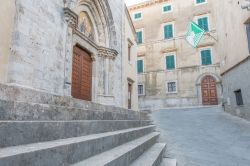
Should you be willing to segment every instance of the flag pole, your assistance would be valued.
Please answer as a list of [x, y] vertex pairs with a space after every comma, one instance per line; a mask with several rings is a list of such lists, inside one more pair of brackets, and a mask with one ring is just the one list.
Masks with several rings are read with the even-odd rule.
[[218, 38], [217, 40], [214, 36], [212, 36], [210, 32], [206, 32], [205, 35], [213, 39], [217, 42], [218, 42]]

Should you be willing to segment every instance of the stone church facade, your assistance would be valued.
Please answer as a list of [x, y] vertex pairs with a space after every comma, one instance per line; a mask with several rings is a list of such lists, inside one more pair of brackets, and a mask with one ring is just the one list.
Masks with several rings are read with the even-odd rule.
[[[79, 99], [90, 101], [107, 105], [113, 105], [127, 108], [124, 97], [128, 90], [123, 88], [123, 76], [125, 72], [123, 68], [123, 57], [125, 53], [123, 45], [126, 36], [124, 34], [125, 25], [124, 20], [126, 9], [124, 1], [102, 0], [57, 0], [53, 1], [49, 0], [36, 1], [30, 0], [10, 0], [0, 2], [0, 9], [4, 11], [0, 16], [1, 25], [3, 25], [0, 31], [1, 40], [0, 45], [0, 83], [28, 88], [63, 96], [72, 96]], [[136, 76], [134, 80], [136, 83]]]

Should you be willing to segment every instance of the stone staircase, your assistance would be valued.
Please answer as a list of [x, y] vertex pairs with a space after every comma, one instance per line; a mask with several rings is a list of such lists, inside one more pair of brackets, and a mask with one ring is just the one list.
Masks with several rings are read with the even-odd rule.
[[101, 166], [105, 165], [112, 166], [125, 166], [129, 165], [136, 166], [155, 166], [160, 165], [166, 146], [165, 144], [157, 142], [159, 135], [147, 114], [110, 106], [106, 106], [89, 102], [73, 99], [69, 97], [63, 97], [12, 86], [0, 85], [0, 166], [96, 166]]

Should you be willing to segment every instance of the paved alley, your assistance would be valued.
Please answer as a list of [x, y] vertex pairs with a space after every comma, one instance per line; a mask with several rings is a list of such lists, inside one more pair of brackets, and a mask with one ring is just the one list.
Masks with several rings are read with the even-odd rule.
[[172, 158], [177, 158], [177, 166], [250, 166], [250, 122], [230, 115], [224, 112], [219, 108], [196, 108], [194, 109], [184, 109], [162, 110], [154, 112], [152, 116], [155, 122], [158, 126], [161, 133], [161, 141], [166, 142], [167, 144], [167, 149], [166, 156]]

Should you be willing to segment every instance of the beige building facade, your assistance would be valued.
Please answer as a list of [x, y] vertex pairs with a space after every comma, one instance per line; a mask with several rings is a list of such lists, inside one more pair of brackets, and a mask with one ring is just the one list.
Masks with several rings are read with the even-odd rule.
[[[79, 99], [102, 104], [128, 108], [128, 90], [128, 81], [134, 82], [132, 89], [135, 93], [137, 90], [135, 73], [136, 69], [135, 65], [131, 65], [128, 71], [124, 69], [127, 56], [127, 47], [123, 49], [123, 44], [131, 40], [132, 46], [131, 55], [136, 53], [134, 34], [134, 27], [129, 25], [129, 19], [127, 14], [125, 2], [121, 1], [106, 0], [102, 1], [98, 0], [57, 0], [53, 1], [49, 0], [40, 1], [26, 0], [9, 0], [0, 2], [0, 10], [1, 8], [0, 21], [1, 25], [0, 32], [0, 83], [12, 86], [21, 87], [63, 96], [69, 96]], [[134, 92], [132, 95], [134, 101], [131, 107], [133, 109], [137, 109], [136, 95]]]
[[[216, 24], [214, 2], [216, 1], [210, 0], [152, 0], [128, 7], [137, 32], [138, 44], [138, 59], [137, 63], [138, 73], [138, 81], [139, 105], [140, 109], [156, 109], [170, 107], [195, 106], [200, 105], [216, 105], [222, 103], [222, 90], [220, 72], [220, 57], [218, 53]], [[187, 28], [190, 21], [200, 24], [207, 31], [205, 36], [202, 39], [199, 45], [195, 48], [188, 44], [185, 38], [188, 28]]]
[[219, 53], [221, 56], [221, 71], [223, 87], [223, 92], [225, 111], [243, 118], [250, 120], [250, 80], [250, 11], [246, 9], [242, 9], [246, 1], [245, 0], [233, 1], [226, 0], [222, 1], [218, 1], [215, 6], [216, 10], [216, 17], [218, 17], [217, 22], [219, 42], [218, 41]]
[[138, 110], [138, 100], [137, 79], [136, 65], [137, 59], [137, 51], [136, 32], [133, 23], [128, 11], [127, 7], [125, 7], [125, 15], [124, 22], [125, 20], [124, 37], [123, 50], [124, 54], [123, 59], [123, 67], [124, 71], [123, 80], [123, 91], [125, 92], [124, 101], [124, 107], [128, 108], [129, 109]]

